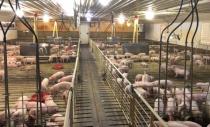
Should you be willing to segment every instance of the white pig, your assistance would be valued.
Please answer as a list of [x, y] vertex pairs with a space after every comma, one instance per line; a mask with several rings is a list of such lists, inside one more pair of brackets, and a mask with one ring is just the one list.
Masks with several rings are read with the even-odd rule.
[[[162, 116], [164, 111], [164, 107], [163, 100], [161, 98], [157, 98], [156, 100], [155, 98], [154, 107], [154, 111], [158, 113], [158, 109], [159, 111], [159, 115]], [[159, 101], [159, 105], [158, 103]]]
[[183, 124], [188, 126], [189, 127], [203, 127], [197, 123], [190, 121], [184, 121]]
[[[174, 85], [172, 81], [171, 80], [167, 80], [167, 87], [170, 88], [174, 87]], [[166, 80], [160, 80], [160, 87], [164, 88], [165, 86], [165, 84]], [[159, 81], [157, 80], [152, 83], [157, 86], [159, 85]]]
[[203, 91], [207, 91], [209, 87], [209, 82], [204, 82], [206, 83], [201, 82], [198, 82], [197, 84], [196, 82], [196, 86], [197, 88], [201, 88]]
[[45, 104], [47, 107], [47, 112], [51, 114], [58, 112], [58, 108], [59, 109], [57, 105], [53, 100], [53, 98], [49, 95], [45, 97]]
[[63, 82], [64, 81], [71, 82], [73, 77], [73, 75], [67, 75], [69, 76], [62, 77], [62, 78], [57, 81], [59, 82]]
[[135, 78], [135, 81], [142, 81], [142, 76], [144, 75], [140, 74], [137, 74]]
[[54, 85], [51, 87], [50, 88], [50, 92], [54, 94], [59, 92], [62, 91], [68, 90], [72, 87], [72, 83], [70, 82], [61, 82], [59, 83], [58, 83]]
[[47, 91], [47, 87], [49, 83], [49, 79], [48, 78], [44, 78], [41, 83], [41, 91]]
[[177, 66], [173, 65], [172, 67], [175, 74], [176, 79], [179, 75], [180, 76], [183, 77], [187, 80], [189, 76], [190, 73], [189, 70], [186, 70], [186, 74], [184, 77], [184, 74], [185, 70], [180, 68]]
[[64, 76], [65, 73], [63, 71], [59, 71], [55, 73], [49, 77], [49, 81], [54, 81]]
[[[34, 119], [36, 119], [37, 107], [37, 102], [27, 102], [26, 107], [29, 112], [29, 116], [30, 116]], [[38, 110], [42, 109], [42, 113], [45, 114], [47, 113], [47, 106], [43, 103], [41, 103], [41, 109], [40, 107], [40, 103], [38, 103]]]
[[63, 126], [64, 121], [65, 119], [63, 115], [58, 113], [56, 114], [55, 114], [50, 117], [50, 121], [54, 122], [61, 126]]
[[167, 105], [166, 112], [169, 117], [169, 120], [173, 120], [173, 116], [175, 112], [176, 108], [176, 103], [174, 98], [168, 98], [167, 103]]

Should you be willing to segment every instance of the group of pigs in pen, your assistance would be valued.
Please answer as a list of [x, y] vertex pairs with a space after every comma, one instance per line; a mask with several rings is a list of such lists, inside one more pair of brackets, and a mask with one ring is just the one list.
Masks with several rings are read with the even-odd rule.
[[[206, 111], [206, 109], [203, 103], [207, 103], [207, 108], [210, 104], [210, 95], [208, 94], [209, 88], [209, 82], [198, 82], [193, 85], [193, 88], [196, 89], [196, 92], [187, 87], [188, 88], [177, 88], [177, 84], [171, 80], [156, 80], [153, 76], [146, 73], [146, 71], [142, 74], [137, 74], [135, 78], [135, 82], [130, 86], [126, 81], [122, 79], [122, 76], [116, 76], [119, 75], [116, 70], [111, 67], [111, 65], [108, 65], [108, 68], [111, 72], [113, 76], [117, 77], [116, 80], [119, 84], [125, 84], [125, 93], [131, 94], [133, 88], [146, 99], [152, 98], [156, 100], [153, 101], [154, 106], [154, 110], [162, 117], [168, 121], [167, 123], [169, 127], [201, 127], [201, 125], [195, 122], [200, 122], [205, 114], [202, 113]], [[159, 57], [159, 52], [152, 50], [149, 51], [149, 55], [142, 53], [135, 55], [131, 53], [119, 54], [115, 50], [114, 55], [109, 53], [111, 52], [106, 47], [115, 49], [121, 46], [117, 44], [111, 46], [106, 44], [101, 43], [97, 45], [107, 56], [111, 62], [122, 74], [126, 79], [128, 76], [128, 72], [132, 67], [133, 62], [139, 62], [140, 60], [140, 65], [144, 68], [148, 68], [148, 62], [158, 62], [160, 58]], [[188, 67], [185, 72], [184, 65], [180, 65], [180, 62], [184, 60], [185, 55], [183, 51], [178, 52], [178, 49], [177, 52], [173, 54], [169, 53], [168, 56], [168, 75], [173, 75], [174, 78], [181, 78], [189, 81], [190, 75], [190, 71]], [[204, 56], [197, 54], [193, 55], [194, 66], [199, 68], [204, 66], [209, 62], [210, 58], [209, 56]], [[162, 51], [161, 60], [162, 62], [166, 61], [167, 56], [166, 52]], [[166, 63], [161, 63], [161, 73], [166, 71]], [[191, 60], [191, 52], [187, 50], [187, 60]], [[209, 113], [209, 109], [207, 109], [208, 114]], [[192, 112], [190, 114], [190, 108]], [[206, 126], [210, 127], [210, 124]], [[167, 81], [167, 86], [165, 85]]]
[[[36, 60], [34, 56], [21, 56], [20, 53], [20, 45], [8, 45], [7, 48], [7, 66], [10, 68], [14, 68], [22, 66], [28, 64], [35, 64], [36, 62]], [[62, 45], [59, 48], [59, 45], [51, 44], [51, 47], [50, 52], [52, 53], [49, 57], [48, 61], [51, 62], [53, 62], [55, 60], [57, 62], [67, 62], [71, 59], [69, 58], [76, 58], [76, 55], [77, 45], [73, 45], [69, 46]], [[4, 60], [2, 56], [1, 63], [1, 67], [5, 66], [4, 65]], [[4, 48], [0, 47], [0, 52], [3, 53], [3, 49]], [[62, 47], [61, 50], [58, 49], [61, 47]], [[47, 50], [46, 48], [44, 51]]]
[[51, 54], [49, 57], [48, 61], [51, 62], [55, 62], [53, 61], [57, 62], [59, 61], [65, 63], [63, 62], [67, 62], [72, 58], [76, 58], [76, 55], [77, 45], [66, 46], [64, 45], [59, 45], [51, 44], [51, 48], [52, 47], [50, 50]]
[[[37, 95], [36, 93], [30, 96], [20, 96], [10, 110], [10, 115], [11, 117], [10, 122], [11, 120], [15, 127], [30, 127], [34, 126], [35, 122], [37, 119], [37, 108], [39, 112], [42, 112], [42, 116], [49, 115], [50, 117], [46, 121], [46, 126], [49, 127], [62, 127], [64, 123], [64, 117], [63, 115], [59, 113], [59, 107], [54, 101], [54, 97], [59, 96], [64, 99], [66, 105], [68, 98], [69, 92], [72, 88], [73, 86], [72, 81], [73, 75], [67, 75], [62, 71], [58, 71], [50, 76], [49, 78], [44, 78], [41, 83], [41, 90], [40, 97], [41, 98], [37, 99]], [[0, 127], [1, 127], [5, 126], [6, 122], [5, 115], [5, 111], [1, 111], [3, 112], [0, 112]], [[38, 103], [38, 109], [37, 106], [37, 101]], [[46, 117], [41, 117], [44, 118]]]

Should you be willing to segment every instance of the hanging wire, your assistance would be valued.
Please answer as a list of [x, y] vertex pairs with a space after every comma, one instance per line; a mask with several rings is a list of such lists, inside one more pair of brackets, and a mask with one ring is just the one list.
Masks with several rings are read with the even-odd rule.
[[[35, 32], [24, 16], [22, 18], [18, 17], [18, 18], [21, 22], [22, 23], [31, 31], [35, 38], [36, 50], [36, 86], [37, 102], [37, 111], [36, 116], [37, 120], [36, 123], [38, 126], [39, 122], [39, 112], [38, 107], [39, 109], [39, 103], [40, 105], [40, 119], [42, 123], [42, 114], [41, 99], [40, 95], [41, 93], [41, 81], [40, 72], [39, 57], [39, 47], [38, 38]], [[11, 0], [8, 0], [8, 2], [14, 13], [15, 13], [15, 9], [14, 8], [12, 5]], [[16, 4], [17, 8], [21, 9], [20, 8], [19, 1], [17, 0], [16, 0]]]
[[194, 10], [195, 8], [196, 20], [196, 28], [191, 41], [191, 53], [192, 51], [191, 56], [191, 63], [190, 70], [191, 70], [190, 74], [191, 80], [191, 98], [190, 101], [191, 99], [190, 104], [190, 112], [192, 115], [192, 99], [193, 85], [193, 80], [194, 82], [193, 77], [193, 61], [194, 47], [194, 40], [198, 30], [199, 24], [199, 18], [198, 11], [197, 7], [199, 0], [194, 0], [195, 5]]
[[[168, 47], [170, 38], [173, 33], [184, 23], [185, 23], [192, 13], [195, 8], [197, 7], [198, 1], [195, 3], [195, 5], [191, 11], [185, 18], [182, 22], [177, 25], [170, 33], [167, 39], [166, 47], [167, 45], [166, 51], [167, 49], [166, 54], [166, 72], [165, 79], [166, 77], [165, 82], [165, 91], [164, 95], [165, 97], [164, 98], [166, 99], [166, 90], [167, 86], [168, 72]], [[165, 105], [164, 107], [164, 112], [166, 110]], [[165, 104], [166, 106], [166, 101], [165, 100], [164, 106]]]
[[[180, 5], [179, 11], [178, 12], [176, 16], [172, 22], [162, 30], [160, 40], [160, 44], [159, 59], [159, 73], [158, 78], [159, 76], [158, 85], [160, 86], [161, 74], [161, 70], [162, 56], [162, 42], [163, 44], [162, 40], [164, 32], [171, 26], [172, 26], [177, 19], [180, 14], [180, 13], [182, 9], [183, 4], [183, 0], [181, 0]], [[160, 103], [159, 100], [159, 96], [158, 98], [158, 114], [159, 112]], [[165, 99], [164, 109], [164, 113], [165, 115], [166, 108], [165, 104], [166, 106], [166, 101]], [[160, 88], [159, 86], [158, 89], [158, 96], [160, 93]], [[165, 92], [166, 94], [166, 89]]]
[[[6, 36], [9, 29], [15, 20], [16, 16], [17, 15], [14, 15], [11, 20], [9, 24], [6, 28], [6, 30], [4, 29], [1, 21], [0, 20], [0, 25], [3, 35], [3, 39], [4, 55], [4, 78], [5, 94], [5, 118], [7, 122], [9, 127], [11, 126], [10, 121], [11, 116], [10, 115], [9, 97], [9, 93], [8, 80], [8, 72], [7, 57], [7, 38]], [[1, 8], [4, 2], [4, 0], [2, 0], [0, 4], [0, 11], [1, 9]]]
[[[194, 12], [193, 8], [194, 4], [193, 6], [193, 0], [191, 0], [191, 8], [193, 12], [192, 11], [192, 15], [190, 24], [185, 40], [185, 53], [184, 51], [185, 55], [184, 59], [185, 57], [184, 70], [184, 76], [186, 76], [187, 64], [187, 50], [188, 38], [193, 24], [194, 18]], [[183, 114], [185, 117], [186, 107], [186, 94], [185, 96], [186, 88], [186, 84], [187, 80], [188, 79], [184, 78], [184, 114]]]

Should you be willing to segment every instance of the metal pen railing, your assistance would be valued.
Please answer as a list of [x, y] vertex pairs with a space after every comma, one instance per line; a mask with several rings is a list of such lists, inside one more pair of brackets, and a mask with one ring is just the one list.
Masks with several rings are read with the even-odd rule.
[[[124, 89], [128, 85], [133, 85], [128, 80], [118, 69], [110, 60], [107, 56], [105, 56], [103, 52], [98, 48], [95, 42], [91, 40], [89, 44], [92, 51], [95, 57], [98, 68], [99, 66], [100, 71], [104, 73], [105, 77], [105, 80], [112, 90], [112, 91], [115, 96], [115, 98], [120, 106], [129, 125], [133, 127], [157, 127], [155, 126], [167, 127], [167, 125], [163, 119], [156, 113], [144, 97], [139, 93], [137, 89], [132, 89], [132, 94], [127, 94]], [[117, 81], [119, 79], [123, 80], [121, 82]], [[156, 123], [160, 124], [156, 126]], [[154, 122], [154, 121], [158, 121], [158, 122]], [[115, 72], [115, 74], [112, 73]]]
[[80, 52], [80, 39], [78, 43], [77, 55], [76, 62], [75, 61], [75, 66], [73, 74], [73, 78], [72, 81], [73, 87], [69, 92], [67, 103], [66, 112], [65, 114], [64, 127], [71, 127], [73, 126], [74, 110], [74, 85], [76, 85], [78, 81], [77, 79], [78, 79], [79, 62]]

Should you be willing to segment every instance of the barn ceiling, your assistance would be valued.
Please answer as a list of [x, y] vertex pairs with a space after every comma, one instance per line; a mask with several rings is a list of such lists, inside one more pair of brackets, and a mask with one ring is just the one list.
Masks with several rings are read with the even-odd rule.
[[[140, 16], [140, 19], [144, 20], [144, 16], [145, 12], [149, 7], [153, 9], [154, 10], [156, 14], [154, 22], [155, 21], [160, 21], [169, 20], [177, 13], [179, 6], [181, 0], [110, 0], [109, 4], [106, 6], [102, 6], [99, 2], [99, 0], [59, 0], [64, 2], [64, 4], [62, 4], [57, 0], [19, 0], [20, 5], [22, 10], [24, 11], [26, 16], [28, 17], [32, 17], [35, 13], [41, 16], [46, 13], [50, 15], [51, 17], [56, 18], [61, 18], [62, 14], [66, 15], [65, 14], [66, 9], [71, 9], [77, 12], [78, 13], [79, 11], [81, 15], [85, 15], [88, 12], [92, 14], [94, 18], [96, 18], [110, 20], [111, 14], [113, 12], [116, 18], [120, 13], [124, 13], [126, 17], [136, 16], [136, 15]], [[199, 3], [199, 7], [198, 5], [200, 15], [205, 19], [205, 17], [207, 21], [209, 19], [207, 17], [210, 17], [210, 0], [200, 0]], [[9, 16], [11, 12], [12, 11], [7, 8], [9, 8], [8, 1], [6, 0], [0, 12], [0, 19], [4, 19]], [[182, 16], [184, 17], [190, 10], [190, 0], [184, 0], [184, 8], [182, 11]], [[14, 7], [15, 5], [15, 0], [11, 0], [13, 4]], [[69, 2], [65, 4], [65, 1], [69, 1]], [[66, 5], [65, 9], [64, 5]], [[207, 14], [208, 16], [206, 17]]]

